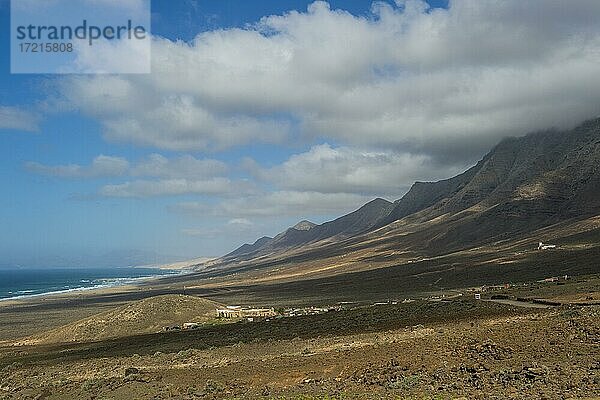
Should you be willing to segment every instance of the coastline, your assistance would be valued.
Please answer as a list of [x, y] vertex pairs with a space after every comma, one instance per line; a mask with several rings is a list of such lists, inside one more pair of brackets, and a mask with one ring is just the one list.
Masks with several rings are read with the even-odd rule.
[[171, 287], [169, 280], [175, 277], [180, 278], [189, 272], [172, 274], [150, 276], [133, 281], [121, 282], [115, 285], [97, 286], [65, 291], [59, 291], [16, 297], [7, 298], [0, 300], [0, 347], [18, 344], [20, 340], [115, 308], [131, 302], [158, 295], [181, 292]]
[[84, 286], [58, 290], [53, 290], [45, 292], [37, 293], [20, 294], [15, 296], [0, 298], [0, 307], [2, 306], [27, 303], [31, 303], [35, 300], [44, 301], [47, 299], [51, 300], [66, 299], [79, 296], [83, 294], [96, 295], [108, 294], [116, 292], [134, 290], [154, 281], [158, 281], [165, 278], [177, 276], [182, 276], [193, 272], [182, 269], [174, 269], [154, 267], [144, 267], [131, 267], [134, 268], [150, 268], [162, 271], [173, 271], [170, 273], [156, 274], [147, 276], [137, 277], [127, 277], [107, 278], [103, 279], [111, 282], [103, 283], [90, 286]]

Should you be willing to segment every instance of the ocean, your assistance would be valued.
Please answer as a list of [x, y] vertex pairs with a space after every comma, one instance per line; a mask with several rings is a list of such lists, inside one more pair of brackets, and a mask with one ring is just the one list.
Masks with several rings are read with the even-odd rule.
[[163, 270], [156, 268], [141, 268], [126, 267], [122, 268], [38, 268], [0, 269], [0, 300], [37, 296], [52, 293], [62, 293], [71, 291], [86, 290], [95, 288], [110, 287], [135, 283], [148, 278], [179, 273], [179, 271]]

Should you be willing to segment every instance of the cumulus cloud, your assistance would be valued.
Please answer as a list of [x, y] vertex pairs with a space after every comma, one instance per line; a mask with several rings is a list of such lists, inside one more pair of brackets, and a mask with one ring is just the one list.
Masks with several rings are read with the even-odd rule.
[[217, 149], [258, 141], [277, 142], [301, 134], [303, 138], [322, 137], [345, 145], [378, 148], [386, 147], [453, 162], [458, 158], [479, 156], [501, 137], [554, 126], [563, 127], [600, 114], [600, 80], [596, 78], [600, 57], [600, 2], [593, 0], [564, 1], [560, 0], [502, 1], [453, 0], [448, 9], [431, 9], [421, 0], [405, 0], [393, 5], [375, 1], [371, 16], [356, 16], [344, 11], [331, 9], [326, 2], [313, 2], [306, 11], [266, 17], [246, 29], [223, 29], [199, 34], [191, 44], [155, 38], [153, 46], [152, 74], [145, 76], [73, 76], [63, 83], [62, 94], [84, 112], [101, 120], [107, 138], [176, 150]]
[[245, 162], [246, 168], [260, 180], [266, 181], [286, 190], [307, 191], [322, 193], [345, 193], [368, 194], [376, 196], [390, 195], [394, 197], [401, 195], [417, 180], [437, 179], [461, 172], [462, 166], [453, 169], [436, 163], [430, 156], [388, 151], [378, 151], [360, 150], [347, 147], [333, 147], [327, 144], [313, 146], [308, 152], [294, 155], [281, 164], [271, 168], [262, 168], [250, 160]]
[[131, 175], [136, 176], [166, 178], [187, 178], [192, 179], [202, 177], [212, 177], [224, 174], [228, 171], [228, 166], [221, 161], [210, 159], [199, 159], [189, 155], [184, 155], [180, 157], [170, 159], [159, 154], [152, 154], [131, 168]]
[[[151, 78], [141, 75], [136, 79], [123, 75], [121, 76], [109, 76], [71, 77], [63, 82], [62, 89], [68, 103], [75, 104], [83, 111], [99, 119], [104, 126], [106, 139], [121, 142], [127, 142], [171, 150], [220, 150], [237, 145], [247, 144], [255, 140], [272, 143], [280, 143], [290, 130], [290, 123], [279, 118], [231, 112], [227, 113], [212, 112], [195, 96], [180, 92], [167, 90], [163, 91]], [[153, 52], [159, 51], [160, 45], [153, 47]]]
[[154, 153], [136, 163], [132, 164], [125, 158], [101, 155], [95, 158], [89, 166], [74, 164], [50, 166], [35, 162], [29, 162], [24, 165], [30, 172], [65, 178], [87, 178], [110, 177], [127, 175], [135, 177], [146, 177], [172, 179], [196, 179], [221, 176], [228, 171], [228, 166], [223, 162], [212, 159], [199, 159], [189, 155], [185, 155], [178, 157], [170, 158]]
[[36, 162], [29, 162], [25, 164], [26, 169], [34, 173], [65, 178], [88, 178], [109, 177], [122, 176], [129, 170], [129, 163], [125, 158], [100, 155], [94, 159], [89, 166], [82, 166], [77, 164], [73, 164], [53, 166], [44, 165]]
[[253, 223], [249, 220], [245, 218], [233, 218], [235, 219], [231, 219], [228, 221], [228, 225], [232, 226], [241, 227], [249, 227], [253, 225]]
[[6, 129], [7, 130], [17, 130], [29, 132], [39, 132], [39, 116], [35, 113], [21, 109], [21, 108], [9, 106], [0, 106], [0, 130]]
[[[190, 155], [168, 158], [159, 154], [151, 154], [146, 157], [134, 163], [120, 157], [100, 155], [93, 160], [90, 165], [85, 166], [77, 164], [57, 165], [46, 165], [36, 162], [29, 162], [24, 165], [27, 170], [34, 173], [62, 178], [82, 179], [128, 177], [137, 179], [120, 183], [105, 185], [99, 189], [98, 194], [105, 197], [142, 198], [161, 196], [175, 196], [187, 194], [222, 196], [237, 194], [247, 194], [255, 192], [255, 185], [251, 182], [240, 180], [233, 181], [225, 176], [229, 169], [227, 165], [221, 161], [212, 159], [199, 159]], [[83, 198], [91, 197], [84, 194]]]
[[223, 195], [240, 192], [240, 185], [227, 178], [215, 178], [206, 180], [171, 179], [161, 180], [139, 180], [111, 185], [105, 185], [100, 189], [99, 194], [107, 197], [138, 198], [162, 196], [174, 196], [188, 194], [211, 195]]
[[348, 193], [323, 193], [303, 191], [277, 191], [273, 192], [227, 199], [215, 205], [211, 205], [203, 202], [182, 202], [173, 206], [172, 210], [182, 214], [203, 217], [209, 216], [242, 218], [259, 217], [275, 218], [288, 217], [326, 216], [339, 215], [349, 212], [361, 206], [372, 198], [368, 196]]
[[151, 67], [151, 38], [148, 36], [143, 39], [129, 40], [124, 39], [118, 40], [97, 40], [94, 46], [90, 46], [87, 40], [73, 40], [73, 49], [74, 59], [72, 63], [59, 69], [61, 73], [77, 73], [104, 74], [109, 73], [113, 74], [117, 73], [122, 74], [143, 74], [150, 73]]

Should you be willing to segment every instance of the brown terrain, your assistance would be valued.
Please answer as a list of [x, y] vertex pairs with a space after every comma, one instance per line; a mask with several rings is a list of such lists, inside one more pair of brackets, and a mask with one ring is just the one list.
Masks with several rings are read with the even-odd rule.
[[[281, 318], [268, 321], [208, 324], [197, 330], [148, 334], [134, 334], [100, 341], [80, 339], [78, 343], [53, 343], [4, 346], [0, 352], [0, 398], [12, 399], [43, 398], [51, 399], [204, 398], [326, 399], [401, 398], [429, 399], [464, 398], [549, 398], [595, 398], [600, 388], [600, 305], [574, 305], [550, 306], [533, 303], [528, 308], [485, 301], [493, 296], [521, 296], [520, 290], [538, 295], [550, 286], [553, 298], [571, 296], [576, 292], [588, 293], [599, 285], [600, 276], [572, 279], [562, 286], [555, 283], [537, 284], [531, 289], [503, 289], [485, 294], [482, 301], [472, 300], [469, 294], [442, 301], [433, 299], [393, 304], [350, 305], [323, 314]], [[74, 337], [71, 329], [59, 329], [64, 337], [52, 336], [59, 342], [68, 342]]]
[[[191, 274], [167, 277], [138, 286], [0, 303], [0, 399], [193, 399], [197, 398], [334, 399], [397, 399], [504, 398], [527, 399], [599, 398], [600, 382], [600, 120], [592, 120], [568, 132], [551, 131], [504, 140], [472, 168], [457, 177], [434, 183], [418, 183], [402, 198], [392, 203], [379, 198], [347, 215], [318, 226], [305, 220], [273, 238], [264, 237], [219, 259], [198, 264]], [[280, 316], [266, 319], [217, 319], [215, 310], [222, 305], [274, 307]], [[199, 323], [199, 329], [163, 332], [164, 326]], [[538, 242], [553, 244], [554, 248], [538, 249]]]

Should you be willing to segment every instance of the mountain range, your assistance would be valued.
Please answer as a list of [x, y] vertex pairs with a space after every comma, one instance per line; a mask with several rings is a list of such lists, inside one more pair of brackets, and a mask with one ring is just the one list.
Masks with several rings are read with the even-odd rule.
[[374, 199], [354, 212], [319, 225], [303, 221], [272, 238], [262, 237], [252, 244], [246, 244], [223, 257], [223, 260], [246, 259], [308, 246], [311, 248], [361, 237], [385, 236], [404, 228], [406, 236], [418, 236], [413, 247], [435, 254], [458, 250], [504, 239], [562, 221], [600, 214], [600, 118], [583, 123], [572, 130], [564, 131], [555, 129], [502, 140], [474, 166], [458, 176], [436, 182], [416, 182], [404, 196], [393, 203], [380, 198]]

